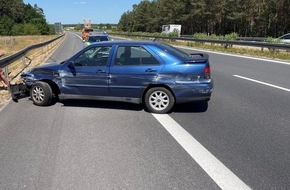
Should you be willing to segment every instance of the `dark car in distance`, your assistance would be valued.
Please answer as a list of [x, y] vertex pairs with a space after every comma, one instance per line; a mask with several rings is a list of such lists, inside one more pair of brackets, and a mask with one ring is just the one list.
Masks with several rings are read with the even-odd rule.
[[91, 44], [91, 43], [98, 42], [107, 41], [111, 41], [110, 37], [106, 34], [108, 33], [97, 33], [94, 32], [90, 33], [87, 39], [87, 40], [84, 41], [84, 47], [85, 47]]
[[286, 34], [283, 35], [278, 38], [281, 42], [286, 44], [290, 44], [290, 33]]
[[131, 41], [124, 40], [120, 41], [111, 41], [94, 43], [86, 47], [64, 62], [47, 64], [32, 69], [21, 74], [21, 76], [30, 93], [31, 98], [34, 104], [40, 106], [47, 106], [52, 104], [53, 99], [59, 100], [68, 99], [79, 99], [100, 100], [129, 102], [144, 105], [147, 111], [155, 113], [168, 113], [178, 103], [197, 101], [201, 101], [206, 102], [210, 100], [213, 88], [213, 82], [210, 69], [209, 58], [207, 54], [199, 53], [186, 53], [169, 45], [155, 41]]

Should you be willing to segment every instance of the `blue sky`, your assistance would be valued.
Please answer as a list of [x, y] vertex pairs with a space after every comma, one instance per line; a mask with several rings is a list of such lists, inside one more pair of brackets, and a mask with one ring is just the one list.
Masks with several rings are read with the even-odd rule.
[[49, 24], [52, 24], [56, 22], [60, 22], [63, 24], [74, 24], [83, 23], [83, 18], [91, 18], [91, 22], [95, 24], [105, 23], [116, 24], [118, 23], [121, 16], [124, 13], [132, 10], [134, 4], [139, 4], [142, 0], [22, 0], [26, 4], [30, 3], [33, 7], [34, 4], [43, 9], [46, 19]]

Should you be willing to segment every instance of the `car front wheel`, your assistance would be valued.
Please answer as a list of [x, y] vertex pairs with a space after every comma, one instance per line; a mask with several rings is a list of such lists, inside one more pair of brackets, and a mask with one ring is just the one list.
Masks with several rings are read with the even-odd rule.
[[168, 89], [161, 87], [155, 87], [150, 89], [149, 89], [145, 95], [145, 97], [144, 101], [146, 109], [150, 112], [162, 114], [169, 112], [173, 107], [175, 103], [175, 100], [172, 94]]
[[37, 81], [32, 87], [30, 93], [32, 100], [35, 105], [42, 106], [49, 106], [52, 101], [53, 95], [51, 87], [46, 83], [41, 81]]

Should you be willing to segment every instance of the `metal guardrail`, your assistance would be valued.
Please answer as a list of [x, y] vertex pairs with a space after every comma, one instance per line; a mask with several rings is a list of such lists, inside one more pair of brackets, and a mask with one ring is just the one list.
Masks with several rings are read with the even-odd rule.
[[261, 42], [266, 40], [268, 38], [262, 37], [240, 37], [236, 40], [249, 41], [257, 41]]
[[[258, 42], [256, 41], [260, 42], [264, 41], [268, 38], [262, 37], [238, 37], [237, 40], [240, 41], [238, 40], [247, 41], [255, 41]], [[194, 37], [192, 36], [194, 35], [181, 35], [181, 37], [190, 38]]]
[[8, 66], [11, 63], [25, 55], [26, 53], [34, 49], [36, 49], [38, 48], [46, 45], [64, 36], [66, 34], [62, 34], [64, 35], [61, 35], [51, 40], [37, 44], [32, 45], [25, 48], [20, 51], [13, 54], [9, 56], [5, 57], [1, 59], [0, 60], [0, 68], [4, 68]]
[[203, 43], [220, 44], [226, 46], [231, 46], [233, 45], [253, 47], [267, 48], [270, 50], [274, 50], [278, 49], [290, 51], [290, 44], [272, 43], [263, 42], [251, 41], [241, 41], [243, 40], [237, 41], [228, 41], [218, 40], [198, 39], [190, 37], [173, 37], [155, 36], [143, 35], [125, 34], [117, 33], [113, 33], [111, 34], [118, 35], [130, 36], [141, 37], [151, 38], [164, 39], [172, 40], [187, 41], [198, 42]]

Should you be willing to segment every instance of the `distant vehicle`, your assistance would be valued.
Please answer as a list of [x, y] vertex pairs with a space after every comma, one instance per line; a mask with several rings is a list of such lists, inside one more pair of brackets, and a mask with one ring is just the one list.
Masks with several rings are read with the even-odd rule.
[[285, 34], [279, 37], [280, 41], [284, 43], [290, 44], [290, 33], [286, 34]]
[[91, 23], [91, 19], [88, 19], [88, 21], [85, 17], [83, 20], [84, 20], [84, 24], [82, 30], [82, 40], [86, 41], [89, 35], [89, 33], [94, 31], [94, 29], [92, 27]]
[[82, 38], [85, 42], [86, 41], [88, 37], [90, 32], [93, 32], [93, 29], [91, 28], [83, 28], [82, 31]]
[[91, 43], [98, 42], [107, 41], [111, 41], [110, 37], [105, 33], [90, 33], [86, 40], [84, 42], [84, 47], [85, 47], [91, 44]]
[[162, 28], [162, 33], [167, 34], [172, 33], [176, 33], [179, 37], [181, 33], [181, 25], [171, 24], [167, 25], [163, 25]]
[[197, 53], [188, 54], [169, 45], [154, 41], [135, 41], [124, 40], [120, 41], [111, 41], [95, 43], [83, 49], [64, 62], [47, 64], [22, 73], [21, 76], [27, 88], [30, 93], [31, 99], [35, 105], [42, 106], [49, 106], [54, 100], [73, 99], [82, 99], [129, 102], [139, 104], [143, 104], [148, 111], [161, 114], [169, 112], [178, 103], [197, 101], [201, 101], [206, 104], [210, 100], [213, 87], [213, 81], [211, 77], [209, 59], [207, 54]]

